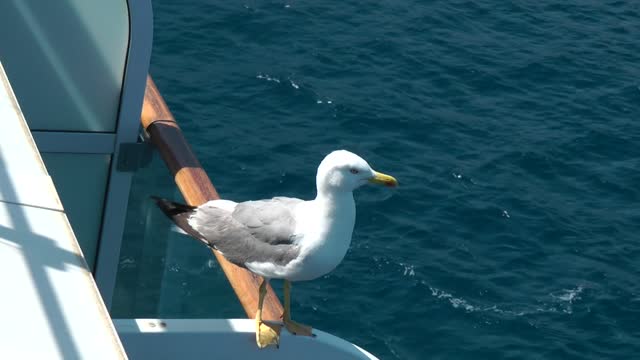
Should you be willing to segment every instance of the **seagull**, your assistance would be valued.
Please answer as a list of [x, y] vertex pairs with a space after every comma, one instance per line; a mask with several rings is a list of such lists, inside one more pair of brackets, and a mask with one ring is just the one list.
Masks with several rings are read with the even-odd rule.
[[291, 282], [312, 280], [331, 272], [340, 264], [349, 248], [355, 223], [356, 211], [353, 191], [365, 184], [371, 183], [394, 187], [399, 184], [394, 177], [373, 170], [367, 162], [359, 156], [346, 150], [335, 150], [325, 157], [317, 169], [316, 182], [317, 194], [315, 199], [307, 201], [288, 197], [275, 197], [271, 199], [242, 202], [238, 203], [225, 199], [212, 200], [196, 207], [154, 197], [156, 204], [180, 229], [221, 254], [230, 262], [263, 277], [259, 290], [259, 298], [256, 316], [256, 342], [259, 348], [279, 344], [280, 327], [262, 321], [262, 308], [267, 285], [270, 279], [284, 279], [284, 311], [282, 316], [284, 327], [293, 335], [312, 336], [312, 327], [291, 321], [290, 300]]

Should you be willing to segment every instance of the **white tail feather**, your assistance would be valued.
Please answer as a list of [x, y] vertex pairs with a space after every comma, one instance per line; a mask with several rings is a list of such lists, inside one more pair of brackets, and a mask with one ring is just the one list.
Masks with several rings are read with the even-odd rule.
[[184, 235], [188, 235], [189, 237], [189, 234], [187, 233], [182, 229], [176, 225], [174, 224], [172, 224], [170, 230], [171, 231], [180, 234]]

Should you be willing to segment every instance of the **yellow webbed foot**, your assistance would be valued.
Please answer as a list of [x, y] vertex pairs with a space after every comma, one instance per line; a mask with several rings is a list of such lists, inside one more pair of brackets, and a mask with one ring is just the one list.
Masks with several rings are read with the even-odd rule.
[[293, 320], [288, 320], [284, 319], [284, 325], [285, 327], [291, 334], [301, 336], [314, 336], [312, 332], [312, 327], [292, 321]]
[[279, 348], [279, 338], [281, 330], [281, 326], [276, 324], [267, 323], [257, 318], [256, 319], [256, 342], [259, 348], [264, 348], [270, 345], [274, 345]]

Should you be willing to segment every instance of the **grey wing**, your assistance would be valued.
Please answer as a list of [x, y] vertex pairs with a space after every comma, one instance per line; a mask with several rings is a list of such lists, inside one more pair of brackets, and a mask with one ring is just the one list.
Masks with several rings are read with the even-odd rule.
[[284, 266], [299, 254], [299, 247], [290, 241], [295, 224], [292, 213], [288, 213], [276, 205], [263, 204], [265, 203], [278, 200], [269, 200], [241, 203], [237, 205], [233, 213], [211, 206], [203, 206], [196, 209], [189, 219], [189, 224], [199, 233], [208, 244], [221, 252], [228, 260], [237, 265], [242, 266], [248, 262], [272, 262]]
[[235, 207], [232, 216], [235, 220], [245, 225], [254, 237], [263, 242], [276, 245], [279, 244], [292, 244], [295, 239], [295, 228], [296, 226], [294, 212], [296, 206], [304, 200], [294, 198], [278, 197], [269, 200], [251, 201], [240, 203]]

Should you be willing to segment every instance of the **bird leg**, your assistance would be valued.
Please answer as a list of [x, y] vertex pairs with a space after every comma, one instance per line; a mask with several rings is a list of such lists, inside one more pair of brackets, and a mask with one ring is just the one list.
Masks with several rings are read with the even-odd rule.
[[284, 325], [287, 330], [294, 335], [307, 336], [314, 336], [312, 333], [312, 327], [298, 323], [291, 320], [290, 303], [290, 290], [291, 286], [290, 281], [284, 279], [284, 306], [283, 319]]
[[264, 348], [270, 345], [275, 345], [279, 348], [279, 337], [281, 326], [267, 323], [262, 321], [262, 309], [265, 295], [267, 291], [266, 287], [268, 280], [264, 278], [259, 288], [259, 298], [255, 321], [256, 321], [256, 342], [259, 348]]

